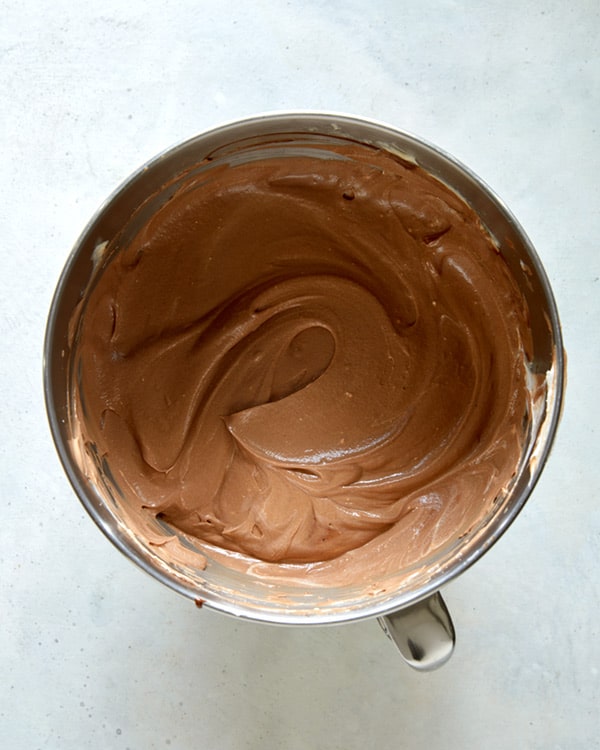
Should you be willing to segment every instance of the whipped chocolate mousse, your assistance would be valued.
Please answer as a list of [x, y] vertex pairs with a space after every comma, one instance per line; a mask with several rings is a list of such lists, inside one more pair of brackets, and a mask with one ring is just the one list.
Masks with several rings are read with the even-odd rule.
[[290, 563], [295, 574], [360, 569], [414, 564], [472, 529], [486, 516], [515, 474], [525, 440], [524, 425], [530, 406], [526, 367], [530, 340], [527, 307], [504, 260], [476, 215], [457, 195], [420, 168], [382, 149], [341, 141], [261, 150], [261, 158], [209, 159], [178, 180], [169, 200], [146, 216], [143, 207], [133, 236], [108, 238], [95, 278], [73, 318], [73, 417], [79, 421], [82, 445], [108, 472], [119, 493], [144, 514], [150, 514], [235, 562], [243, 559], [267, 572]]

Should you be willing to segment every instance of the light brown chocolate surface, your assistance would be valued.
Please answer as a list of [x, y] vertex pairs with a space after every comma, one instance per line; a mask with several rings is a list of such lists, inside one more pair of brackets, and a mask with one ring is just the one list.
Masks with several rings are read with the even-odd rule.
[[472, 211], [451, 191], [419, 169], [380, 150], [350, 144], [309, 148], [302, 156], [281, 156], [229, 166], [210, 166], [191, 176], [125, 247], [109, 246], [105, 264], [84, 303], [74, 346], [76, 378], [73, 406], [86, 446], [104, 458], [118, 487], [140, 507], [203, 541], [265, 563], [263, 571], [290, 562], [316, 575], [339, 570], [351, 581], [354, 567], [392, 569], [415, 562], [474, 527], [489, 511], [496, 496], [509, 484], [520, 458], [529, 397], [526, 385], [527, 310], [505, 263]]

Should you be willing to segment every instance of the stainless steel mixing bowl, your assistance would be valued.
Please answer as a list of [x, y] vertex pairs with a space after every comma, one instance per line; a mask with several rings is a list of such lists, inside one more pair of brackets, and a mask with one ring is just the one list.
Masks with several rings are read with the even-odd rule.
[[[279, 113], [259, 116], [228, 124], [197, 136], [153, 158], [117, 189], [87, 225], [70, 255], [56, 289], [48, 319], [44, 355], [44, 385], [49, 422], [58, 453], [70, 481], [85, 508], [109, 539], [130, 559], [161, 582], [189, 598], [225, 613], [269, 623], [315, 625], [376, 617], [411, 665], [423, 670], [438, 666], [450, 656], [454, 641], [454, 628], [438, 590], [478, 560], [508, 528], [530, 495], [547, 459], [560, 415], [563, 392], [565, 363], [558, 314], [549, 283], [534, 248], [513, 215], [483, 182], [449, 155], [416, 137], [380, 123], [338, 114], [310, 113]], [[480, 526], [395, 585], [380, 585], [379, 592], [359, 586], [324, 590], [290, 582], [274, 593], [272, 583], [231, 570], [203, 548], [208, 564], [203, 570], [192, 544], [185, 540], [189, 553], [185, 560], [173, 560], [162, 546], [153, 546], [131, 530], [128, 513], [100, 469], [94, 474], [80, 457], [69, 410], [70, 376], [69, 322], [93, 275], [96, 247], [118, 234], [135, 230], [136, 210], [145, 203], [141, 214], [146, 215], [167, 200], [177, 182], [174, 178], [209, 155], [214, 160], [240, 159], [249, 148], [256, 159], [262, 144], [280, 142], [284, 151], [290, 144], [341, 138], [380, 146], [420, 165], [455, 191], [472, 206], [497, 242], [529, 305], [534, 344], [532, 371], [546, 377], [547, 394], [536, 421], [530, 425], [530, 436], [511, 490]]]

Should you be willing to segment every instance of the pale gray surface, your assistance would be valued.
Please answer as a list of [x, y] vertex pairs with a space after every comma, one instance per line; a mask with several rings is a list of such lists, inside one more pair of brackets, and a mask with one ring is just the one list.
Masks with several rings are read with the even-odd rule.
[[[4, 510], [0, 551], [0, 745], [7, 748], [197, 748], [473, 748], [599, 748], [600, 660], [600, 595], [599, 366], [600, 106], [600, 13], [597, 1], [375, 2], [198, 2], [0, 2], [1, 265], [0, 332], [4, 353], [0, 360], [0, 495]], [[62, 473], [47, 429], [41, 387], [41, 339], [53, 288], [72, 244], [95, 209], [122, 179], [157, 151], [222, 121], [266, 110], [302, 108], [338, 110], [380, 119], [421, 135], [467, 163], [502, 196], [528, 231], [545, 264], [559, 303], [569, 356], [569, 390], [563, 421], [550, 463], [530, 503], [500, 543], [472, 569], [445, 590], [460, 638], [453, 660], [439, 672], [423, 676], [406, 669], [374, 622], [322, 629], [282, 629], [239, 622], [195, 607], [138, 571], [115, 551], [83, 512]]]

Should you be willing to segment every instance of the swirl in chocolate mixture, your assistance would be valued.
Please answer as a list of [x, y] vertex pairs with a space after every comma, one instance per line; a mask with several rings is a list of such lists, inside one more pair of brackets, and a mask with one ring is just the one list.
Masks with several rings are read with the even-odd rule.
[[381, 150], [350, 144], [306, 147], [286, 155], [263, 148], [262, 160], [241, 159], [234, 164], [207, 163], [184, 178], [173, 196], [124, 245], [116, 238], [83, 306], [75, 346], [77, 380], [73, 404], [89, 447], [105, 460], [121, 492], [177, 528], [206, 542], [271, 563], [310, 563], [328, 561], [391, 538], [403, 562], [413, 561], [455, 538], [481, 519], [515, 472], [522, 449], [522, 425], [528, 402], [525, 355], [529, 339], [525, 304], [503, 260], [473, 212], [454, 193], [419, 169]]

